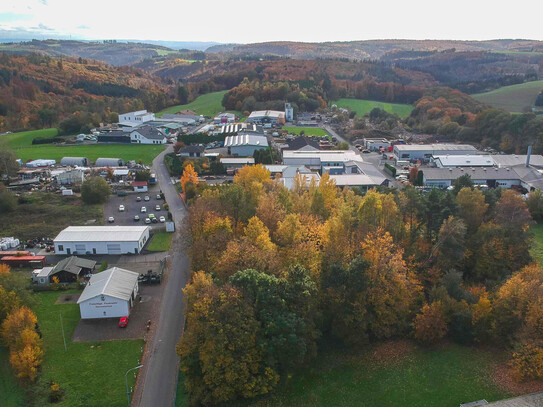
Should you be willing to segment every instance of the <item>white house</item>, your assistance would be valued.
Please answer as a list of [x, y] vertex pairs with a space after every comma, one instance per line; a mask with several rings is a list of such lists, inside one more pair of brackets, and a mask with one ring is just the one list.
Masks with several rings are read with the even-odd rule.
[[138, 281], [138, 273], [117, 267], [113, 267], [102, 272], [92, 275], [81, 295], [78, 300], [82, 319], [111, 318], [116, 318], [129, 316], [139, 290]]
[[139, 126], [146, 122], [155, 120], [155, 116], [154, 113], [148, 112], [145, 110], [138, 111], [130, 112], [119, 115], [119, 125], [132, 127]]
[[54, 240], [55, 253], [68, 255], [79, 254], [108, 254], [117, 255], [130, 253], [135, 254], [140, 253], [149, 238], [149, 227], [145, 226], [69, 226], [59, 233]]
[[149, 125], [144, 125], [146, 126], [139, 127], [130, 132], [130, 139], [131, 143], [142, 144], [166, 144], [167, 139], [166, 135], [156, 128]]

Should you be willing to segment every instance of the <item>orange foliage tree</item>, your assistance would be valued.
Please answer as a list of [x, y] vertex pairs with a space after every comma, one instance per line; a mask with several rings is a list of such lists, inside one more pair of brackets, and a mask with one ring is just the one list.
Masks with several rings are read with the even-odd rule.
[[186, 186], [189, 182], [196, 186], [199, 183], [198, 179], [198, 175], [194, 168], [192, 164], [188, 164], [184, 169], [183, 174], [180, 180], [181, 188], [182, 186], [183, 193], [186, 193]]
[[421, 312], [416, 317], [414, 321], [414, 335], [417, 340], [423, 343], [430, 344], [434, 344], [444, 338], [447, 333], [447, 323], [445, 319], [445, 315], [442, 303], [439, 300], [430, 304], [426, 304], [422, 307]]

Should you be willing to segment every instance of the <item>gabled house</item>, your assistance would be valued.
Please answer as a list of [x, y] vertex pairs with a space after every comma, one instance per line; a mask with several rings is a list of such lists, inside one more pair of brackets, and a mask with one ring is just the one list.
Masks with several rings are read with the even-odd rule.
[[137, 128], [130, 132], [130, 137], [131, 143], [136, 144], [166, 144], [167, 140], [166, 135], [156, 128], [150, 125], [146, 125]]
[[190, 145], [184, 147], [180, 149], [179, 154], [179, 156], [184, 157], [189, 157], [198, 158], [203, 156], [205, 150], [205, 146], [195, 145]]
[[58, 278], [59, 282], [64, 283], [76, 282], [78, 278], [82, 278], [88, 275], [92, 274], [96, 265], [96, 261], [81, 258], [74, 256], [62, 260], [48, 272], [49, 283], [53, 283], [53, 277]]
[[299, 151], [317, 151], [321, 149], [318, 142], [307, 137], [298, 137], [291, 141], [287, 141], [288, 147], [284, 150]]

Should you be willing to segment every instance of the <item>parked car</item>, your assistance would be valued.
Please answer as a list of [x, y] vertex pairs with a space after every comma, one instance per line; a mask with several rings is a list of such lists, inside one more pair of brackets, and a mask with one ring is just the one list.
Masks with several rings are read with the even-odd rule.
[[136, 201], [139, 202], [141, 201], [141, 197], [137, 196], [139, 197], [136, 197]]
[[156, 205], [155, 208], [156, 211], [160, 211], [161, 209], [160, 205]]
[[145, 220], [145, 224], [150, 224], [151, 222], [151, 220], [147, 217]]
[[114, 217], [112, 216], [108, 218], [108, 222], [111, 223], [115, 222], [114, 221]]
[[141, 208], [141, 213], [146, 213], [146, 208], [147, 207], [143, 206]]
[[149, 201], [150, 200], [149, 196], [145, 196], [144, 199], [144, 201]]
[[371, 153], [371, 151], [366, 149], [367, 150], [363, 150], [362, 153], [369, 154], [367, 153]]
[[161, 200], [162, 198], [160, 194], [157, 194], [156, 197], [157, 200]]
[[119, 207], [119, 211], [122, 212], [126, 211], [125, 210], [125, 209], [124, 205], [120, 205]]
[[136, 221], [136, 222], [140, 220], [140, 219], [139, 215], [135, 215], [134, 217], [134, 221]]
[[151, 219], [152, 223], [158, 223], [158, 219], [156, 217]]
[[156, 216], [153, 214], [155, 213], [151, 213], [147, 216], [153, 221], [154, 218], [155, 220]]
[[165, 223], [165, 217], [164, 216], [160, 216], [159, 220], [161, 223]]
[[128, 325], [129, 319], [129, 317], [127, 316], [123, 317], [121, 317], [119, 321], [119, 326], [120, 328], [124, 328]]

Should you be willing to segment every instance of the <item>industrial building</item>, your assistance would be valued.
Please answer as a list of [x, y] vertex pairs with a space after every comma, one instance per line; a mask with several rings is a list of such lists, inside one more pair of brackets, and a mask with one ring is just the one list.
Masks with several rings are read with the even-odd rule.
[[155, 120], [155, 116], [154, 113], [149, 112], [146, 110], [142, 110], [138, 111], [130, 112], [119, 115], [119, 126], [127, 126], [132, 127], [139, 126], [146, 122]]
[[113, 267], [97, 274], [93, 274], [79, 298], [77, 302], [80, 308], [81, 319], [112, 318], [117, 318], [129, 315], [139, 291], [138, 280], [139, 273], [116, 267]]
[[123, 159], [119, 158], [97, 158], [95, 165], [97, 167], [120, 167], [125, 165], [125, 163]]
[[493, 167], [489, 168], [427, 168], [423, 169], [423, 185], [428, 186], [442, 188], [446, 188], [452, 185], [455, 180], [461, 176], [468, 175], [476, 185], [485, 185], [491, 188], [497, 187], [508, 188], [514, 185], [521, 186], [521, 178], [515, 169], [507, 168], [496, 168]]
[[60, 165], [63, 166], [74, 166], [85, 167], [89, 166], [90, 162], [88, 158], [84, 157], [63, 157], [61, 160]]
[[467, 167], [493, 167], [495, 164], [495, 162], [491, 155], [435, 155], [429, 160], [438, 168], [444, 168]]
[[214, 117], [214, 124], [223, 124], [234, 123], [236, 120], [236, 115], [232, 113], [221, 113]]
[[390, 140], [389, 140], [385, 138], [364, 138], [363, 141], [363, 146], [367, 149], [371, 151], [379, 151], [382, 149], [387, 149], [392, 145]]
[[393, 149], [395, 157], [397, 161], [424, 160], [428, 160], [433, 156], [440, 155], [442, 156], [447, 155], [471, 155], [478, 154], [478, 150], [474, 146], [462, 144], [428, 144], [414, 145], [396, 144]]
[[228, 148], [228, 155], [237, 155], [241, 157], [249, 156], [253, 156], [254, 152], [261, 149], [268, 149], [268, 144], [267, 137], [265, 136], [249, 134], [245, 134], [241, 135], [231, 136], [226, 137], [225, 142], [223, 146]]
[[64, 254], [68, 255], [79, 254], [106, 254], [117, 255], [130, 253], [135, 254], [140, 253], [146, 243], [149, 239], [150, 228], [146, 226], [69, 226], [59, 233], [59, 234], [54, 240], [54, 246], [56, 254]]
[[320, 175], [317, 173], [310, 170], [306, 167], [302, 165], [298, 166], [294, 165], [265, 165], [265, 167], [271, 174], [272, 179], [276, 179], [288, 189], [291, 190], [296, 186], [296, 177], [299, 177], [303, 186], [308, 187], [313, 181], [317, 186], [320, 181]]
[[144, 144], [166, 144], [167, 140], [166, 136], [161, 131], [149, 125], [139, 127], [131, 132], [130, 133], [130, 139], [131, 143]]
[[252, 111], [247, 120], [248, 123], [253, 123], [264, 124], [268, 123], [273, 124], [285, 124], [285, 112], [269, 110], [265, 110], [261, 111]]
[[247, 165], [254, 165], [255, 161], [253, 157], [247, 157], [245, 158], [220, 158], [220, 163], [226, 168], [227, 174], [233, 174], [239, 169]]
[[283, 150], [283, 164], [287, 165], [304, 166], [314, 171], [324, 172], [328, 172], [331, 174], [338, 174], [345, 173], [347, 171], [348, 162], [352, 164], [357, 161], [362, 161], [361, 157], [352, 150], [315, 150], [311, 151], [297, 150]]

